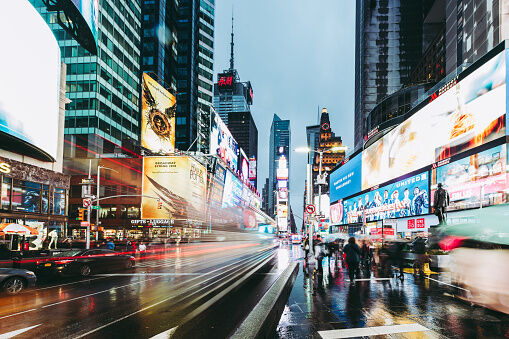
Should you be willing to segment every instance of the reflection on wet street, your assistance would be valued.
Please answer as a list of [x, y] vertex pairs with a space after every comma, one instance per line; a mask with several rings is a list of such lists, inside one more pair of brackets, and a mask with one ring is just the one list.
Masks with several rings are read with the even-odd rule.
[[351, 283], [344, 268], [334, 269], [334, 262], [329, 263], [331, 270], [325, 261], [324, 275], [313, 274], [313, 267], [306, 266], [303, 260], [303, 254], [300, 246], [294, 246], [289, 249], [292, 259], [301, 261], [300, 270], [280, 321], [276, 336], [280, 338], [333, 338], [368, 337], [380, 335], [384, 337], [399, 338], [492, 338], [509, 337], [509, 316], [466, 303], [451, 296], [451, 287], [444, 284], [439, 284], [438, 281], [447, 281], [447, 275], [435, 275], [428, 279], [415, 278], [410, 274], [406, 274], [403, 282], [395, 278], [381, 279], [373, 276], [368, 280]]
[[177, 327], [184, 321], [189, 313], [205, 303], [216, 289], [247, 267], [273, 256], [274, 252], [272, 242], [248, 241], [182, 244], [143, 258], [137, 261], [135, 269], [93, 275], [88, 279], [70, 278], [55, 279], [40, 283], [36, 288], [15, 296], [0, 295], [0, 338], [7, 338], [17, 335], [16, 338], [67, 338], [96, 337], [149, 338]]

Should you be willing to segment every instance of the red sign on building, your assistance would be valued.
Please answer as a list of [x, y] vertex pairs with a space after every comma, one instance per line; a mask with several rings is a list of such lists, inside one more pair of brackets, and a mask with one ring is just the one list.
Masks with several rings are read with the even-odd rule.
[[425, 228], [425, 219], [423, 218], [418, 218], [417, 221], [417, 228]]
[[[415, 227], [415, 219], [410, 219], [408, 220], [407, 221], [407, 228], [410, 229], [414, 229]], [[422, 219], [423, 221], [425, 220], [423, 219]]]
[[219, 79], [218, 84], [218, 86], [231, 86], [233, 82], [233, 76], [223, 76]]

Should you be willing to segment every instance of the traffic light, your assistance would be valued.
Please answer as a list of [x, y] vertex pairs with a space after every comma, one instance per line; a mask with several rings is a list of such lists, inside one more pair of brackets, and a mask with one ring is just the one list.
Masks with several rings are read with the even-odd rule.
[[85, 209], [80, 208], [79, 210], [79, 214], [77, 220], [82, 221], [84, 221], [85, 217], [84, 218], [85, 210]]
[[157, 209], [162, 209], [162, 203], [159, 199], [157, 202]]

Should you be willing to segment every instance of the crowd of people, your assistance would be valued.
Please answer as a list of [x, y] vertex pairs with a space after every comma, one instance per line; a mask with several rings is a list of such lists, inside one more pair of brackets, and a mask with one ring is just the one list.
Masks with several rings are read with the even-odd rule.
[[[313, 237], [313, 251], [310, 251], [310, 244], [309, 237], [306, 237], [303, 242], [306, 263], [315, 265], [318, 274], [323, 274], [323, 267], [322, 262], [324, 258], [333, 259], [336, 268], [343, 267], [348, 271], [350, 282], [355, 283], [356, 279], [369, 278], [373, 272], [379, 277], [391, 277], [395, 276], [404, 281], [404, 270], [405, 266], [410, 266], [416, 276], [423, 277], [425, 264], [431, 262], [427, 253], [427, 247], [425, 239], [418, 237], [412, 242], [403, 239], [386, 241], [382, 244], [376, 244], [368, 239], [362, 239], [359, 241], [354, 237], [350, 237], [344, 244], [344, 239], [336, 239], [330, 243], [325, 241], [319, 236]], [[408, 252], [414, 253], [415, 259], [407, 259], [406, 254]]]

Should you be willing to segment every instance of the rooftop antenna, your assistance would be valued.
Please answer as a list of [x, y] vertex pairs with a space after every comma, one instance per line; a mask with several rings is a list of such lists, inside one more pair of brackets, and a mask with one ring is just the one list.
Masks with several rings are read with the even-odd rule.
[[231, 49], [230, 66], [230, 70], [233, 70], [234, 68], [234, 20], [233, 9], [233, 5], [232, 8], [232, 22], [231, 41]]

